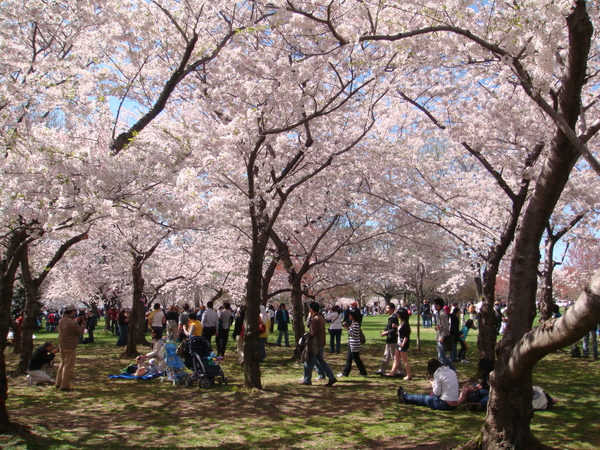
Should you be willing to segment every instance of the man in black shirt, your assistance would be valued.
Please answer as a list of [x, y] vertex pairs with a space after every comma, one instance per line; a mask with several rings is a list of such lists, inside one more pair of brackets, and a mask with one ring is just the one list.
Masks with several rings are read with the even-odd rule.
[[52, 341], [47, 341], [44, 345], [38, 348], [33, 354], [28, 364], [27, 371], [27, 380], [29, 384], [54, 384], [54, 381], [51, 377], [53, 362], [55, 356], [59, 349], [54, 346]]
[[399, 323], [397, 315], [395, 313], [395, 306], [393, 303], [389, 303], [386, 307], [385, 312], [389, 314], [387, 326], [381, 334], [381, 336], [386, 338], [386, 346], [383, 358], [379, 370], [374, 374], [378, 375], [382, 375], [386, 374], [389, 363], [394, 360], [396, 349], [398, 342], [398, 336], [397, 332]]

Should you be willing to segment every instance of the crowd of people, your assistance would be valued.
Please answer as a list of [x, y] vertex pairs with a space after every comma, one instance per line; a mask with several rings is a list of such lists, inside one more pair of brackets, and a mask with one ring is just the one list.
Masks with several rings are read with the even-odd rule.
[[[428, 361], [426, 374], [430, 381], [432, 391], [428, 394], [412, 394], [399, 387], [398, 398], [402, 404], [421, 405], [440, 410], [451, 410], [462, 404], [470, 411], [486, 411], [489, 393], [489, 376], [493, 369], [493, 362], [482, 358], [477, 365], [479, 380], [460, 388], [454, 362], [468, 363], [466, 339], [470, 330], [476, 329], [477, 310], [468, 305], [446, 305], [442, 298], [435, 298], [431, 302], [424, 300], [418, 310], [399, 307], [392, 303], [386, 305], [384, 312], [387, 316], [386, 327], [380, 332], [385, 341], [384, 354], [375, 374], [384, 377], [399, 377], [407, 381], [413, 378], [409, 357], [411, 335], [410, 316], [418, 311], [424, 328], [434, 327], [436, 334], [436, 357]], [[360, 354], [365, 341], [362, 329], [363, 312], [355, 302], [343, 307], [336, 305], [324, 311], [318, 302], [310, 302], [306, 325], [307, 333], [301, 343], [303, 368], [302, 385], [312, 385], [312, 374], [315, 368], [319, 379], [327, 379], [325, 386], [331, 387], [341, 378], [350, 377], [354, 365], [360, 377], [369, 375]], [[147, 328], [152, 337], [152, 350], [136, 360], [140, 364], [158, 357], [165, 341], [182, 342], [193, 336], [204, 336], [211, 345], [214, 338], [218, 356], [224, 357], [230, 335], [237, 342], [238, 362], [244, 364], [243, 344], [245, 311], [244, 306], [233, 309], [227, 301], [215, 309], [213, 302], [209, 302], [204, 306], [192, 309], [188, 304], [163, 308], [158, 302], [151, 306], [145, 317]], [[61, 310], [46, 312], [46, 321], [58, 331], [58, 347], [51, 341], [47, 341], [33, 353], [27, 369], [27, 381], [31, 384], [52, 384], [64, 391], [72, 390], [71, 383], [75, 367], [77, 347], [87, 330], [86, 342], [94, 343], [93, 332], [99, 319], [94, 312], [68, 305]], [[278, 308], [261, 306], [258, 327], [259, 361], [263, 362], [267, 356], [267, 340], [270, 333], [278, 332], [276, 345], [290, 347], [290, 329], [292, 317], [285, 304], [281, 303]], [[126, 345], [131, 311], [127, 308], [110, 308], [106, 313], [107, 328], [118, 336], [117, 345]], [[336, 376], [324, 356], [325, 349], [337, 354], [341, 352], [341, 338], [344, 330], [347, 334], [347, 353], [343, 370]], [[538, 387], [534, 387], [534, 409], [551, 408], [557, 401]], [[591, 340], [593, 357], [597, 359], [597, 327], [584, 337], [585, 350], [588, 354]], [[60, 361], [55, 380], [51, 377], [55, 357], [60, 351]], [[61, 313], [60, 320], [56, 321], [55, 315]]]

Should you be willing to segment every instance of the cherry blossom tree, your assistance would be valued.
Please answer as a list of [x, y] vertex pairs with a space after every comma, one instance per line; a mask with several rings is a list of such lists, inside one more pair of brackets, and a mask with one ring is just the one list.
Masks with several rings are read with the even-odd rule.
[[[600, 121], [588, 125], [580, 120], [583, 100], [593, 91], [596, 65], [592, 20], [597, 20], [597, 11], [585, 1], [555, 3], [542, 8], [514, 8], [508, 5], [502, 8], [483, 2], [471, 7], [455, 1], [441, 5], [404, 4], [401, 6], [370, 3], [335, 5], [320, 8], [300, 2], [287, 2], [283, 7], [328, 29], [336, 45], [345, 46], [353, 42], [376, 42], [386, 49], [395, 48], [390, 43], [410, 48], [435, 68], [456, 64], [463, 57], [465, 72], [468, 65], [482, 70], [477, 77], [484, 86], [493, 78], [497, 84], [519, 86], [519, 92], [528, 97], [550, 121], [544, 156], [537, 177], [531, 180], [532, 192], [514, 229], [514, 247], [511, 257], [507, 331], [496, 347], [497, 363], [491, 380], [492, 390], [486, 423], [483, 427], [481, 445], [486, 448], [532, 448], [539, 445], [528, 427], [532, 414], [530, 399], [532, 373], [536, 363], [546, 354], [579, 338], [597, 319], [597, 308], [591, 309], [597, 291], [596, 278], [592, 279], [589, 290], [561, 320], [532, 329], [537, 289], [537, 271], [540, 260], [539, 245], [546, 227], [576, 163], [581, 157], [589, 167], [599, 173], [599, 166], [588, 146], [598, 131]], [[528, 21], [525, 27], [502, 26], [515, 21]], [[575, 132], [578, 121], [581, 129]]]

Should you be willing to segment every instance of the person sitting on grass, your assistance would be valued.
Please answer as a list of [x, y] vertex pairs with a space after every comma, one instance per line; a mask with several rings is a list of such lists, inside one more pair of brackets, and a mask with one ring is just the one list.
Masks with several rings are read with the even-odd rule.
[[[478, 363], [478, 373], [480, 377], [479, 382], [464, 387], [459, 398], [459, 404], [465, 403], [465, 409], [469, 411], [486, 411], [489, 398], [489, 390], [490, 392], [489, 379], [490, 375], [494, 368], [494, 361], [487, 358], [481, 358]], [[542, 410], [552, 408], [559, 401], [555, 398], [553, 398], [541, 388], [537, 386], [533, 386], [533, 392], [532, 405], [534, 410]]]
[[459, 386], [457, 377], [455, 372], [448, 367], [443, 365], [438, 359], [433, 358], [428, 361], [427, 368], [427, 373], [430, 378], [430, 382], [432, 387], [432, 391], [429, 395], [421, 394], [407, 394], [402, 387], [399, 387], [397, 394], [401, 403], [426, 406], [435, 410], [454, 410], [458, 404], [459, 392]]
[[490, 388], [489, 383], [489, 377], [494, 368], [494, 361], [487, 358], [481, 358], [478, 362], [477, 366], [478, 374], [477, 372], [478, 382], [464, 386], [459, 397], [459, 404], [467, 403], [466, 409], [477, 411], [485, 410], [487, 406], [487, 402]]

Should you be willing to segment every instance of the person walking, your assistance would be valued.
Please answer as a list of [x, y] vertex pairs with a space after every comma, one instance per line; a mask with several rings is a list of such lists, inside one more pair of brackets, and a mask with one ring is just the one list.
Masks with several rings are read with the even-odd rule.
[[60, 350], [61, 360], [57, 374], [55, 387], [63, 391], [72, 391], [71, 384], [75, 368], [76, 358], [76, 351], [79, 341], [79, 337], [84, 334], [85, 329], [80, 323], [75, 320], [76, 308], [70, 304], [66, 306], [63, 316], [59, 322], [58, 327], [58, 341]]
[[408, 311], [404, 308], [400, 308], [397, 313], [400, 324], [398, 332], [398, 338], [396, 351], [393, 366], [390, 372], [385, 376], [395, 376], [402, 362], [404, 366], [406, 374], [403, 379], [408, 380], [412, 379], [411, 370], [408, 360], [408, 351], [410, 344], [410, 339], [411, 329], [409, 323], [409, 316]]
[[397, 334], [399, 322], [398, 321], [398, 317], [395, 312], [395, 306], [393, 303], [389, 303], [385, 308], [385, 312], [389, 315], [386, 327], [384, 331], [380, 335], [386, 339], [386, 346], [384, 351], [384, 355], [379, 368], [375, 373], [375, 375], [385, 375], [390, 362], [395, 359], [396, 349], [398, 342], [398, 334]]
[[355, 362], [361, 376], [366, 376], [368, 375], [364, 365], [360, 357], [361, 343], [361, 325], [359, 321], [359, 316], [362, 320], [362, 316], [358, 310], [351, 310], [349, 314], [349, 319], [350, 325], [344, 324], [348, 331], [348, 352], [345, 366], [342, 373], [338, 374], [338, 377], [348, 377], [352, 366], [352, 361]]
[[320, 305], [316, 302], [311, 302], [309, 306], [309, 338], [305, 350], [307, 354], [304, 364], [304, 371], [303, 378], [300, 384], [305, 385], [312, 385], [311, 379], [313, 370], [317, 363], [321, 370], [328, 379], [326, 386], [331, 387], [337, 380], [328, 364], [324, 359], [323, 352], [326, 344], [325, 325], [325, 321], [323, 317], [320, 313]]
[[208, 301], [205, 309], [200, 319], [203, 327], [202, 335], [212, 344], [212, 337], [216, 334], [217, 330], [218, 320], [218, 316], [217, 312], [213, 308], [213, 301]]
[[233, 312], [232, 312], [230, 302], [224, 302], [222, 307], [219, 311], [217, 315], [218, 321], [217, 319], [218, 328], [216, 337], [217, 356], [225, 356], [225, 352], [226, 350], [229, 337], [229, 330]]

